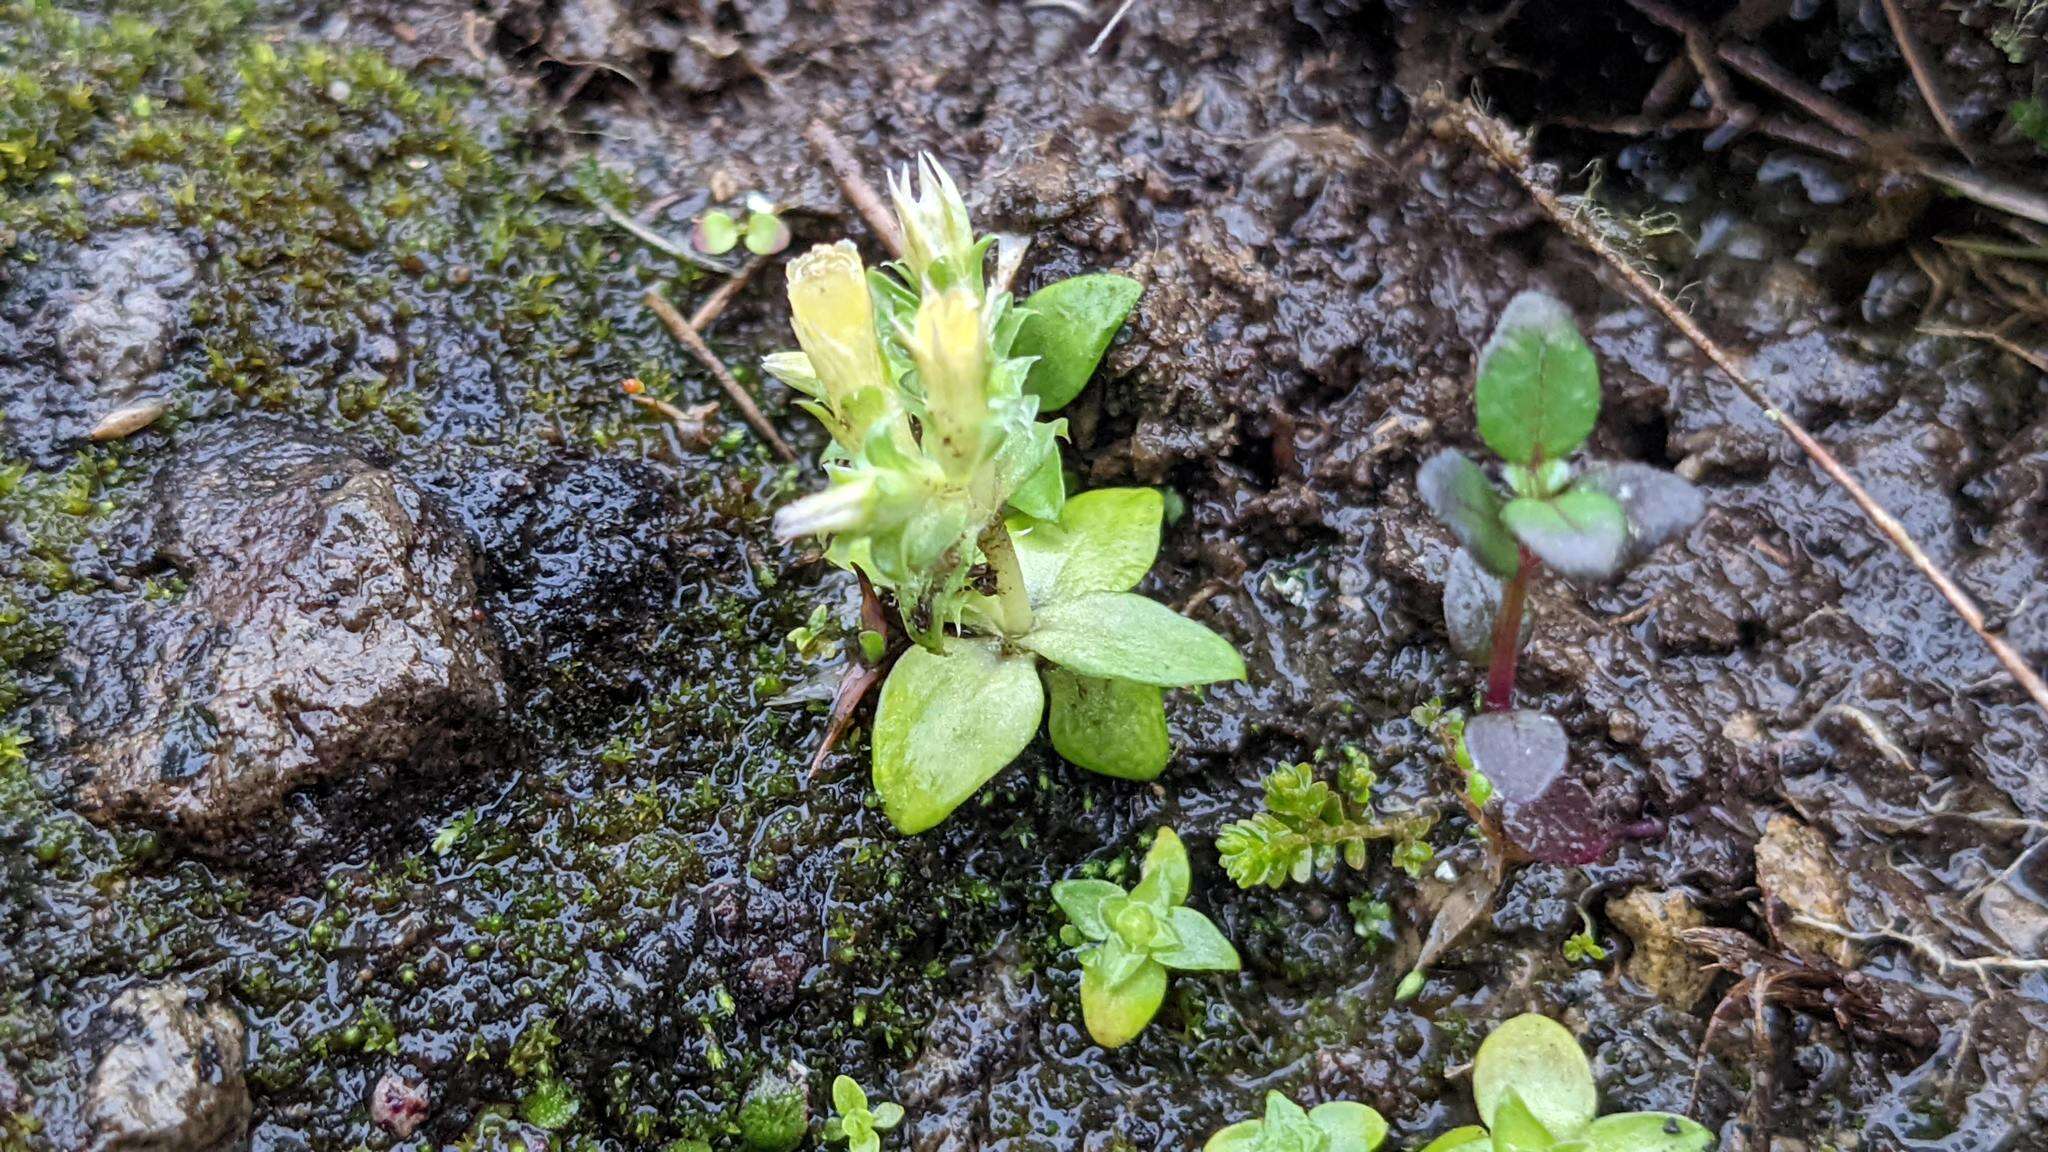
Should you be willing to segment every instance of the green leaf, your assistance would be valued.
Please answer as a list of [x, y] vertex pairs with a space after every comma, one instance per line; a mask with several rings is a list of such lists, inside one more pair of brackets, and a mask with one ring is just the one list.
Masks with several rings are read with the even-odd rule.
[[1486, 1152], [1491, 1146], [1490, 1136], [1485, 1128], [1475, 1125], [1460, 1127], [1441, 1134], [1424, 1147], [1420, 1152]]
[[873, 1127], [878, 1130], [889, 1130], [897, 1126], [905, 1116], [904, 1108], [893, 1102], [884, 1102], [873, 1109]]
[[1587, 1131], [1584, 1140], [1589, 1152], [1704, 1152], [1715, 1142], [1712, 1132], [1694, 1121], [1674, 1114], [1654, 1112], [1618, 1114], [1597, 1119]]
[[1593, 1119], [1597, 1110], [1597, 1094], [1589, 1063], [1571, 1033], [1557, 1022], [1536, 1014], [1524, 1014], [1504, 1022], [1484, 1040], [1476, 1057], [1473, 1074], [1473, 1095], [1481, 1120], [1497, 1130], [1496, 1111], [1512, 1089], [1544, 1128], [1559, 1139], [1575, 1138]]
[[1154, 1017], [1163, 1001], [1167, 983], [1166, 968], [1148, 960], [1132, 975], [1117, 985], [1106, 984], [1096, 968], [1084, 967], [1081, 984], [1081, 996], [1084, 1020], [1091, 1035], [1098, 1044], [1106, 1048], [1120, 1047], [1136, 1037]]
[[1566, 306], [1541, 292], [1525, 291], [1510, 301], [1480, 356], [1475, 394], [1479, 434], [1504, 461], [1525, 466], [1569, 456], [1592, 432], [1600, 405], [1600, 385], [1597, 364]]
[[1131, 892], [1132, 899], [1150, 905], [1171, 908], [1183, 904], [1190, 890], [1191, 874], [1185, 846], [1171, 827], [1160, 827], [1141, 867], [1141, 879]]
[[1043, 694], [1033, 660], [1002, 654], [992, 642], [956, 639], [942, 656], [922, 647], [909, 648], [893, 667], [879, 696], [872, 740], [873, 777], [887, 814], [898, 829], [912, 835], [938, 823], [1025, 748], [1037, 731], [1043, 711]]
[[756, 255], [772, 255], [787, 248], [791, 240], [791, 233], [786, 223], [777, 214], [756, 212], [750, 215], [745, 225], [744, 244], [748, 251]]
[[1174, 907], [1170, 913], [1172, 926], [1180, 938], [1177, 947], [1152, 953], [1155, 960], [1171, 969], [1187, 971], [1238, 971], [1241, 967], [1240, 957], [1235, 948], [1215, 925], [1202, 913], [1186, 907]]
[[834, 1108], [842, 1117], [867, 1108], [869, 1099], [854, 1079], [843, 1074], [835, 1077], [831, 1087], [831, 1095]]
[[1515, 541], [1501, 521], [1502, 498], [1481, 467], [1459, 451], [1444, 450], [1431, 457], [1417, 473], [1417, 487], [1428, 508], [1455, 533], [1467, 551], [1486, 571], [1503, 578], [1512, 576], [1520, 563]]
[[1249, 1152], [1257, 1146], [1264, 1123], [1258, 1119], [1249, 1119], [1232, 1124], [1214, 1133], [1204, 1145], [1202, 1152]]
[[1103, 915], [1104, 901], [1127, 895], [1124, 890], [1112, 882], [1093, 879], [1077, 879], [1056, 882], [1050, 890], [1056, 903], [1074, 926], [1090, 939], [1103, 941], [1110, 932]]
[[1309, 1111], [1309, 1120], [1330, 1138], [1329, 1152], [1372, 1152], [1386, 1139], [1389, 1125], [1377, 1111], [1363, 1104], [1347, 1101], [1334, 1101], [1319, 1105]]
[[1509, 1088], [1499, 1103], [1490, 1124], [1493, 1152], [1542, 1152], [1555, 1146], [1558, 1138], [1540, 1122], [1527, 1103], [1513, 1088]]
[[1142, 781], [1156, 779], [1171, 757], [1171, 745], [1164, 713], [1161, 688], [1125, 680], [1081, 676], [1059, 667], [1045, 667], [1044, 674], [1049, 693], [1048, 725], [1054, 748], [1062, 757], [1087, 770], [1122, 779]]
[[848, 1152], [879, 1152], [881, 1142], [878, 1134], [871, 1130], [849, 1141]]
[[1574, 488], [1547, 500], [1521, 498], [1509, 502], [1501, 511], [1502, 522], [1520, 543], [1566, 578], [1598, 582], [1611, 576], [1620, 568], [1628, 538], [1628, 523], [1621, 505], [1608, 494], [1589, 488]]
[[520, 1115], [525, 1121], [547, 1131], [556, 1131], [566, 1126], [580, 1111], [580, 1102], [565, 1082], [552, 1077], [539, 1081], [520, 1103]]
[[[1027, 524], [1055, 520], [1062, 518], [1065, 500], [1064, 477], [1059, 451], [1054, 450], [1045, 453], [1039, 465], [1026, 480], [1011, 492], [1008, 503], [1010, 507], [1020, 513]], [[1014, 535], [1017, 530], [1014, 526], [1010, 529]]]
[[1036, 357], [1025, 383], [1026, 391], [1041, 398], [1041, 411], [1054, 411], [1073, 400], [1085, 387], [1115, 335], [1142, 293], [1142, 285], [1126, 277], [1110, 274], [1090, 274], [1059, 281], [1032, 294], [1022, 305], [1028, 312], [1011, 350], [1013, 356]]
[[693, 229], [692, 244], [699, 251], [711, 255], [722, 255], [731, 251], [738, 241], [739, 236], [737, 223], [731, 215], [723, 211], [714, 210], [700, 217]]
[[1177, 687], [1244, 678], [1244, 661], [1223, 637], [1145, 597], [1127, 592], [1097, 592], [1051, 603], [1036, 615], [1034, 629], [1017, 643], [1051, 661], [1085, 675], [1124, 679], [1167, 687]]
[[1013, 517], [1008, 525], [1034, 606], [1094, 592], [1123, 592], [1135, 587], [1152, 567], [1158, 552], [1164, 502], [1157, 490], [1146, 488], [1110, 488], [1081, 493], [1066, 501], [1057, 523]]

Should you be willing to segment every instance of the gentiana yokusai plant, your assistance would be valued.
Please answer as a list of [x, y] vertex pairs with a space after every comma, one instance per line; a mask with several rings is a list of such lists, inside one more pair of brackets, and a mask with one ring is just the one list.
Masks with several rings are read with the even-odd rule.
[[878, 1152], [881, 1142], [880, 1134], [896, 1127], [905, 1116], [902, 1107], [892, 1102], [885, 1102], [870, 1108], [868, 1096], [850, 1076], [838, 1075], [832, 1084], [831, 1093], [835, 1114], [826, 1122], [825, 1135], [829, 1141], [845, 1140], [849, 1152]]
[[1389, 1125], [1375, 1109], [1354, 1102], [1333, 1101], [1305, 1110], [1278, 1091], [1266, 1093], [1264, 1117], [1237, 1122], [1214, 1133], [1203, 1147], [1203, 1152], [1373, 1152], [1385, 1141]]
[[829, 560], [859, 573], [891, 600], [913, 645], [897, 659], [880, 691], [871, 744], [874, 781], [894, 825], [911, 834], [934, 826], [1019, 754], [1047, 719], [1055, 749], [1081, 767], [1130, 780], [1154, 778], [1170, 755], [1161, 690], [1242, 678], [1244, 665], [1227, 640], [1133, 591], [1155, 559], [1164, 502], [1152, 489], [1107, 489], [1067, 499], [1057, 444], [1065, 422], [1037, 418], [1080, 392], [1140, 293], [1136, 282], [1112, 275], [1081, 276], [1049, 285], [1018, 306], [984, 280], [984, 263], [993, 238], [975, 236], [955, 184], [927, 158], [914, 194], [907, 174], [890, 186], [904, 243], [905, 259], [871, 272], [848, 241], [811, 249], [789, 267], [789, 294], [800, 351], [771, 355], [764, 367], [806, 397], [802, 405], [830, 431], [827, 489], [783, 507], [775, 521], [781, 536], [827, 536]]
[[1482, 1044], [1473, 1066], [1472, 1084], [1475, 1104], [1484, 1126], [1459, 1127], [1436, 1138], [1422, 1152], [1703, 1152], [1714, 1143], [1711, 1131], [1676, 1113], [1642, 1112], [1598, 1116], [1597, 1090], [1589, 1063], [1568, 1029], [1544, 1016], [1527, 1014], [1505, 1021]]
[[1454, 648], [1487, 668], [1484, 713], [1464, 721], [1459, 765], [1480, 776], [1466, 791], [1486, 796], [1482, 821], [1517, 857], [1579, 864], [1600, 858], [1622, 832], [1601, 825], [1589, 791], [1569, 772], [1565, 735], [1554, 717], [1514, 706], [1517, 655], [1527, 633], [1526, 608], [1531, 585], [1546, 569], [1578, 583], [1613, 579], [1657, 546], [1687, 531], [1703, 514], [1703, 500], [1692, 484], [1673, 474], [1640, 463], [1575, 464], [1573, 458], [1593, 430], [1600, 404], [1600, 379], [1594, 356], [1563, 303], [1533, 290], [1513, 298], [1481, 353], [1474, 390], [1479, 435], [1501, 460], [1498, 483], [1478, 462], [1455, 450], [1442, 451], [1422, 465], [1417, 484], [1426, 503], [1464, 544], [1445, 580], [1444, 611]]
[[1171, 828], [1160, 829], [1143, 863], [1140, 882], [1128, 892], [1111, 881], [1094, 879], [1064, 880], [1053, 885], [1052, 895], [1071, 923], [1061, 931], [1064, 942], [1080, 946], [1081, 994], [1084, 1022], [1095, 1041], [1108, 1049], [1121, 1046], [1137, 1036], [1156, 1014], [1165, 996], [1169, 971], [1238, 971], [1241, 962], [1234, 947], [1205, 915], [1184, 906], [1190, 887], [1190, 869], [1185, 847]]

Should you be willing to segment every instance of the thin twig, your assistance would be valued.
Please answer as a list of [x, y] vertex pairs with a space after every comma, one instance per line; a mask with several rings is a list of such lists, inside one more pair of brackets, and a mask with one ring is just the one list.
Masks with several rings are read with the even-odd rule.
[[1123, 3], [1119, 6], [1088, 47], [1085, 54], [1092, 56], [1099, 50], [1134, 5], [1135, 0], [1123, 0]]
[[768, 421], [753, 400], [685, 318], [655, 289], [648, 289], [643, 301], [662, 321], [674, 337], [695, 355], [733, 401], [749, 424], [785, 462], [794, 462], [797, 454]]
[[1793, 913], [1792, 922], [1828, 933], [1857, 944], [1896, 943], [1904, 945], [1933, 964], [1943, 976], [1955, 971], [1965, 971], [1981, 976], [1989, 973], [2048, 971], [2048, 959], [2029, 959], [1999, 955], [1972, 958], [1956, 956], [1926, 937], [1892, 928], [1869, 931], [1859, 931], [1803, 913]]
[[704, 335], [761, 268], [769, 261], [767, 256], [755, 255], [708, 296], [691, 315], [688, 320], [689, 327], [700, 336]]
[[904, 250], [903, 240], [892, 217], [879, 196], [862, 175], [858, 162], [834, 129], [822, 119], [813, 119], [805, 129], [804, 136], [832, 170], [844, 194], [892, 256], [901, 260]]
[[1976, 157], [1949, 113], [1922, 47], [1908, 25], [1898, 0], [1880, 0], [1895, 40], [1925, 103], [1943, 134], [1959, 152], [1976, 165]]
[[1985, 341], [2004, 351], [2017, 357], [2043, 372], [2048, 372], [2048, 355], [2031, 349], [2021, 344], [2003, 332], [1996, 329], [1987, 329], [1931, 325], [1921, 327], [1919, 331], [1928, 336], [1950, 337]]
[[709, 258], [654, 231], [595, 194], [588, 194], [589, 202], [609, 220], [649, 246], [674, 258], [722, 276], [732, 275], [735, 271], [732, 267]]
[[2042, 711], [2048, 715], [2048, 685], [2007, 642], [1987, 627], [1984, 614], [1972, 598], [1928, 556], [1898, 519], [1877, 503], [1840, 462], [1795, 419], [1779, 408], [1731, 355], [1653, 283], [1647, 275], [1614, 248], [1584, 216], [1561, 202], [1546, 180], [1533, 173], [1525, 139], [1507, 125], [1468, 104], [1454, 104], [1438, 93], [1432, 100], [1454, 126], [1514, 177], [1560, 230], [1592, 252], [1617, 273], [1637, 296], [1661, 313], [1774, 422], [1778, 424], [1822, 472], [1842, 487], [1870, 521], [1936, 588]]

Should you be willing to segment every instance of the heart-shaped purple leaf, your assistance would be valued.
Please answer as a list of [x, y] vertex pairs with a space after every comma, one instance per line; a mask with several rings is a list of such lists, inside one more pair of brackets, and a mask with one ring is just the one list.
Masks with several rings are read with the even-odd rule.
[[1705, 503], [1701, 491], [1679, 475], [1644, 464], [1628, 462], [1602, 465], [1588, 471], [1576, 486], [1606, 493], [1622, 506], [1628, 526], [1628, 557], [1631, 564], [1665, 542], [1685, 534], [1704, 515]]
[[1566, 864], [1586, 864], [1603, 857], [1613, 842], [1613, 834], [1601, 821], [1589, 790], [1569, 772], [1568, 740], [1556, 719], [1531, 709], [1485, 713], [1466, 722], [1465, 745], [1473, 767], [1491, 783], [1503, 833], [1520, 853], [1537, 861]]

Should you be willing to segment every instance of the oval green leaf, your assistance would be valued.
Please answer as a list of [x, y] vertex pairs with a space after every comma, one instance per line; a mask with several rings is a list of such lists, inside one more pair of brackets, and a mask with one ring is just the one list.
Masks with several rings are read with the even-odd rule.
[[1212, 921], [1198, 911], [1184, 907], [1174, 907], [1170, 913], [1172, 926], [1178, 937], [1178, 944], [1173, 948], [1152, 953], [1153, 958], [1170, 969], [1189, 971], [1237, 971], [1242, 968], [1238, 952]]
[[1149, 959], [1121, 983], [1111, 985], [1098, 976], [1096, 968], [1084, 968], [1081, 984], [1081, 995], [1084, 1021], [1095, 1042], [1106, 1048], [1120, 1047], [1136, 1037], [1154, 1017], [1163, 1001], [1167, 984], [1167, 969]]
[[1123, 889], [1112, 882], [1094, 879], [1077, 879], [1056, 882], [1050, 890], [1055, 901], [1074, 926], [1091, 940], [1104, 940], [1110, 932], [1103, 915], [1104, 901], [1127, 895]]
[[1214, 1133], [1204, 1145], [1202, 1152], [1248, 1152], [1258, 1145], [1263, 1123], [1257, 1119], [1249, 1119], [1232, 1124]]
[[1048, 690], [1048, 726], [1054, 748], [1062, 757], [1084, 769], [1120, 779], [1148, 781], [1157, 777], [1170, 759], [1171, 747], [1160, 688], [1127, 680], [1085, 677], [1056, 666], [1043, 670]]
[[1526, 466], [1567, 457], [1583, 443], [1594, 427], [1600, 404], [1600, 382], [1594, 357], [1566, 306], [1547, 294], [1527, 290], [1510, 301], [1480, 355], [1475, 392], [1478, 427], [1481, 437], [1505, 461]]
[[1131, 898], [1147, 904], [1170, 908], [1182, 904], [1190, 891], [1191, 872], [1185, 846], [1171, 827], [1160, 827], [1141, 866], [1141, 881], [1132, 889]]
[[1475, 1125], [1460, 1127], [1441, 1134], [1424, 1147], [1420, 1152], [1486, 1152], [1491, 1146], [1490, 1136], [1485, 1128]]
[[1347, 1101], [1334, 1101], [1319, 1105], [1309, 1111], [1309, 1120], [1329, 1137], [1329, 1152], [1372, 1152], [1386, 1139], [1389, 1125], [1377, 1111], [1363, 1104]]
[[1618, 1114], [1597, 1119], [1587, 1131], [1584, 1142], [1590, 1152], [1704, 1152], [1715, 1142], [1711, 1130], [1685, 1117], [1667, 1113], [1641, 1112]]
[[1022, 306], [1029, 311], [1010, 350], [1013, 356], [1036, 357], [1025, 383], [1026, 391], [1039, 397], [1042, 411], [1054, 411], [1068, 403], [1084, 389], [1113, 338], [1142, 294], [1142, 286], [1135, 280], [1112, 274], [1090, 274], [1059, 281], [1032, 294]]
[[938, 823], [1021, 752], [1036, 733], [1043, 711], [1043, 695], [1034, 661], [1020, 656], [1003, 656], [991, 642], [954, 640], [943, 655], [915, 646], [898, 659], [881, 691], [873, 734], [872, 776], [889, 818], [900, 831], [913, 835]]
[[1517, 498], [1502, 508], [1501, 521], [1520, 543], [1567, 579], [1594, 581], [1608, 579], [1620, 568], [1628, 541], [1628, 524], [1621, 505], [1603, 492], [1587, 488], [1575, 488], [1548, 499]]
[[1558, 1140], [1536, 1117], [1519, 1094], [1511, 1087], [1500, 1102], [1492, 1120], [1491, 1135], [1493, 1152], [1546, 1152], [1557, 1145]]
[[1135, 587], [1153, 565], [1158, 552], [1164, 501], [1158, 490], [1146, 488], [1110, 488], [1081, 493], [1066, 501], [1057, 523], [1014, 516], [1007, 522], [1034, 606], [1093, 592], [1123, 592]]
[[1099, 592], [1053, 602], [1037, 614], [1034, 629], [1017, 643], [1074, 672], [1102, 678], [1118, 678], [1165, 687], [1179, 687], [1244, 678], [1244, 662], [1227, 640], [1200, 624], [1176, 614], [1164, 605], [1129, 592]]
[[1524, 1014], [1504, 1022], [1483, 1041], [1473, 1067], [1474, 1102], [1484, 1123], [1497, 1130], [1496, 1112], [1511, 1091], [1516, 1094], [1540, 1124], [1557, 1139], [1574, 1138], [1590, 1124], [1597, 1111], [1597, 1094], [1589, 1063], [1572, 1034], [1560, 1024], [1538, 1014]]

